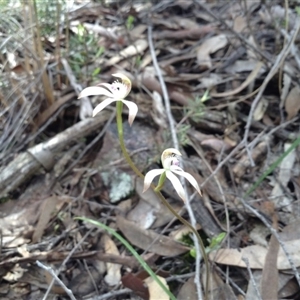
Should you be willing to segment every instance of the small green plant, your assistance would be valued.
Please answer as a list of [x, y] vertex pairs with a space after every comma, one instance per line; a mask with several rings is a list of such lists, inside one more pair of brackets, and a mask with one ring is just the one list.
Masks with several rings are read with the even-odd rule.
[[[213, 237], [210, 241], [209, 239], [207, 240], [211, 243], [205, 249], [207, 254], [211, 252], [220, 248], [222, 242], [226, 236], [226, 234], [227, 233], [223, 232], [218, 235], [219, 236]], [[191, 251], [190, 249], [190, 255], [193, 257], [197, 256], [196, 255], [195, 249], [194, 247]]]
[[[86, 66], [100, 57], [105, 52], [105, 48], [103, 46], [99, 48], [98, 45], [98, 40], [94, 34], [88, 32], [82, 24], [78, 24], [75, 29], [73, 28], [74, 33], [70, 35], [69, 46], [70, 51], [69, 52], [69, 57], [68, 61], [77, 78], [83, 76], [82, 68]], [[92, 73], [92, 79], [95, 79], [98, 74], [99, 74], [101, 70], [100, 68], [96, 68]]]
[[204, 103], [210, 98], [208, 90], [207, 90], [202, 97], [197, 96], [195, 99], [196, 100], [189, 100], [188, 103], [187, 107], [184, 110], [185, 115], [186, 117], [189, 116], [194, 122], [198, 122], [202, 117], [204, 113], [205, 109], [205, 105]]
[[129, 15], [126, 21], [126, 27], [129, 31], [133, 29], [133, 24], [135, 20], [134, 16], [130, 15]]

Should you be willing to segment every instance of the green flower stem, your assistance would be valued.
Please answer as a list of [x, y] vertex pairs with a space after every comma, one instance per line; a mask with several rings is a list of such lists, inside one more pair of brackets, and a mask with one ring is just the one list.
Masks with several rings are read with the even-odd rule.
[[[195, 228], [187, 221], [177, 213], [164, 197], [159, 190], [157, 192], [155, 184], [151, 184], [152, 189], [154, 190], [162, 202], [179, 221], [190, 229], [196, 236], [200, 246], [202, 254], [206, 266], [207, 274], [206, 279], [205, 296], [206, 300], [208, 296], [209, 284], [209, 264], [208, 259], [203, 242], [199, 234]], [[145, 177], [139, 170], [131, 159], [127, 151], [124, 141], [123, 129], [122, 116], [122, 110], [123, 104], [121, 101], [117, 101], [117, 126], [120, 144], [123, 154], [125, 158], [129, 165], [136, 174], [143, 179]], [[157, 187], [160, 188], [160, 183]]]
[[126, 147], [124, 141], [123, 127], [122, 120], [122, 112], [123, 104], [121, 101], [117, 101], [117, 126], [120, 144], [123, 155], [128, 163], [129, 165], [136, 174], [138, 176], [142, 178], [144, 178], [144, 176], [135, 165], [131, 159], [126, 149]]
[[144, 260], [135, 250], [125, 239], [114, 230], [100, 222], [87, 218], [82, 217], [78, 217], [74, 219], [76, 219], [91, 223], [92, 224], [101, 228], [102, 228], [111, 234], [123, 244], [132, 254], [137, 260], [144, 269], [158, 284], [170, 298], [172, 300], [176, 300], [176, 298], [170, 291], [161, 281]]

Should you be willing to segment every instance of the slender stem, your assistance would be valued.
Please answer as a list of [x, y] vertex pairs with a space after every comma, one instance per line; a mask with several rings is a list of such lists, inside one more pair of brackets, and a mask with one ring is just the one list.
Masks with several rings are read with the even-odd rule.
[[[198, 240], [207, 271], [208, 275], [209, 269], [209, 264], [208, 259], [203, 242], [199, 234], [195, 228], [186, 220], [177, 213], [164, 197], [161, 192], [156, 190], [154, 183], [151, 186], [158, 196], [162, 202], [179, 221], [190, 229], [196, 236]], [[122, 152], [125, 158], [129, 165], [136, 174], [138, 176], [144, 179], [144, 176], [135, 165], [127, 151], [124, 141], [123, 127], [122, 118], [122, 110], [123, 104], [121, 101], [117, 101], [117, 126], [120, 144]], [[209, 278], [207, 274], [206, 278], [206, 286], [205, 299], [207, 299], [208, 294]]]
[[117, 101], [117, 126], [120, 144], [123, 155], [128, 163], [129, 165], [136, 174], [138, 176], [142, 178], [144, 178], [144, 176], [135, 165], [133, 161], [131, 159], [126, 149], [126, 147], [124, 141], [123, 127], [122, 120], [122, 110], [123, 104], [121, 101]]

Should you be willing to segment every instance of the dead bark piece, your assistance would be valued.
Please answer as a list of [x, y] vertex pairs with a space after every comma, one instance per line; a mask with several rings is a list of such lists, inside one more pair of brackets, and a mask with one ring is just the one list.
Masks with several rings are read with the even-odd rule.
[[8, 165], [0, 171], [0, 197], [5, 197], [10, 192], [16, 189], [23, 183], [30, 179], [42, 166], [40, 162], [34, 157], [38, 156], [39, 151], [48, 151], [53, 154], [62, 150], [72, 142], [77, 140], [93, 132], [97, 128], [101, 126], [110, 116], [102, 113], [101, 116], [84, 120], [63, 131], [48, 141], [37, 145], [27, 150], [31, 153], [35, 153], [35, 156], [26, 152], [20, 154]]

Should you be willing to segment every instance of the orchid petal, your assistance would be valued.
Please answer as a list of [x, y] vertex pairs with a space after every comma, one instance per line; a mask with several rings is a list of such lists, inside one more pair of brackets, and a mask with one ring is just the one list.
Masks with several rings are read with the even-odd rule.
[[167, 170], [166, 173], [167, 178], [170, 180], [173, 186], [177, 193], [183, 201], [186, 201], [186, 195], [183, 187], [179, 179], [169, 170]]
[[161, 174], [166, 171], [163, 169], [155, 169], [150, 171], [145, 175], [144, 182], [144, 187], [143, 192], [145, 192], [150, 186], [152, 182], [155, 177]]
[[78, 98], [80, 98], [95, 95], [103, 95], [109, 97], [113, 97], [113, 94], [106, 89], [103, 88], [98, 86], [91, 86], [93, 87], [88, 87], [82, 90], [79, 95]]
[[197, 191], [201, 196], [201, 192], [197, 182], [195, 178], [190, 174], [182, 170], [181, 168], [177, 167], [172, 167], [171, 166], [170, 171], [180, 176], [182, 176], [186, 178], [190, 183]]
[[130, 125], [131, 126], [136, 116], [138, 111], [138, 107], [134, 102], [125, 100], [121, 100], [128, 108], [129, 110], [128, 121]]
[[93, 117], [101, 111], [107, 106], [113, 102], [118, 100], [111, 98], [107, 98], [104, 100], [94, 108], [93, 113]]

